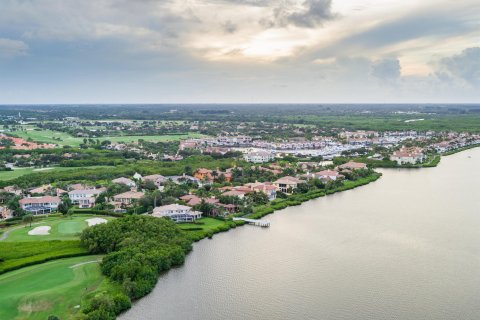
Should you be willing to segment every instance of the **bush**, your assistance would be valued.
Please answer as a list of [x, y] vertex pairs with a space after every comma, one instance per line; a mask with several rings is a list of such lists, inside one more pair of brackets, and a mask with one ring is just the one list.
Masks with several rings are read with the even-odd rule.
[[138, 299], [149, 293], [154, 287], [161, 272], [183, 263], [187, 252], [191, 250], [191, 240], [186, 235], [176, 224], [168, 219], [161, 219], [148, 216], [133, 215], [111, 221], [107, 224], [96, 225], [83, 231], [81, 237], [82, 244], [86, 246], [91, 253], [106, 253], [101, 265], [102, 273], [115, 283], [119, 284], [123, 292], [119, 295], [110, 296], [106, 294], [92, 299], [90, 306], [83, 311], [91, 319], [96, 319], [100, 316], [114, 316], [130, 307], [130, 299]]

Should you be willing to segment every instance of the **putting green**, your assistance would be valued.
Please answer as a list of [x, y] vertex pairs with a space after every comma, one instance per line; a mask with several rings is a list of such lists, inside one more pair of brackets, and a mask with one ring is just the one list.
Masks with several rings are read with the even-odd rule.
[[98, 289], [104, 278], [101, 273], [98, 261], [101, 260], [101, 256], [84, 256], [57, 260], [25, 268], [0, 275], [0, 319], [38, 319], [45, 320], [50, 315], [55, 315], [62, 319], [69, 319], [78, 311], [85, 296]]
[[[85, 220], [99, 216], [87, 215], [77, 215], [70, 218], [66, 217], [59, 217], [47, 218], [34, 222], [31, 227], [27, 225], [28, 226], [15, 227], [10, 230], [4, 230], [9, 233], [3, 241], [27, 241], [50, 240], [69, 240], [78, 239], [80, 232], [88, 226], [88, 224]], [[50, 226], [51, 228], [48, 235], [30, 235], [27, 233], [38, 226]], [[112, 217], [102, 216], [102, 219], [108, 220], [112, 219]]]
[[66, 234], [70, 235], [79, 233], [80, 232], [85, 228], [85, 224], [80, 221], [75, 221], [71, 220], [73, 221], [65, 221], [61, 222], [57, 225], [58, 231], [58, 232], [62, 234]]

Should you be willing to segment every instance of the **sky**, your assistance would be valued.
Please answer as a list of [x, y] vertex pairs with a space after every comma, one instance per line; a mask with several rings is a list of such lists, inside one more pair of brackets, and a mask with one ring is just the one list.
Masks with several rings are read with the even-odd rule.
[[480, 103], [480, 1], [474, 0], [144, 0], [0, 0], [0, 104], [87, 103], [394, 103], [402, 102], [437, 103]]

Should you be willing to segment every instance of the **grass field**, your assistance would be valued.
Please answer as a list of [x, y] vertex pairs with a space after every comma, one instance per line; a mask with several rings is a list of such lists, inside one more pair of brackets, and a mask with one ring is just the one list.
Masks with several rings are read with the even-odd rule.
[[[32, 173], [44, 171], [57, 171], [74, 170], [77, 168], [73, 167], [58, 167], [38, 168], [34, 168], [28, 167], [30, 168], [19, 168], [15, 169], [12, 171], [0, 171], [0, 181], [5, 181], [12, 180], [21, 176]], [[82, 168], [87, 168], [85, 169], [94, 168], [107, 168], [112, 166], [86, 166], [84, 167], [79, 167]]]
[[[25, 139], [30, 139], [37, 142], [52, 143], [57, 144], [62, 146], [66, 145], [76, 147], [83, 143], [84, 138], [74, 137], [66, 133], [43, 129], [39, 130], [35, 130], [36, 127], [29, 125], [24, 126], [25, 131], [17, 131], [10, 133]], [[148, 141], [162, 142], [167, 141], [177, 141], [182, 139], [203, 137], [203, 134], [193, 133], [189, 133], [182, 135], [162, 135], [140, 136], [133, 136], [129, 135], [123, 136], [110, 136], [94, 138], [101, 141], [108, 140], [112, 142], [123, 142], [127, 143], [131, 142], [135, 142], [141, 139]]]
[[[78, 239], [79, 233], [89, 225], [85, 220], [97, 216], [89, 215], [77, 215], [70, 218], [66, 217], [61, 217], [47, 218], [37, 222], [31, 226], [22, 226], [4, 230], [4, 233], [9, 232], [7, 236], [3, 241], [9, 242], [22, 241], [33, 241], [56, 240], [67, 240]], [[29, 235], [27, 232], [39, 226], [50, 226], [49, 235]], [[102, 219], [110, 220], [113, 217], [101, 216]]]
[[79, 240], [69, 240], [67, 241], [53, 240], [51, 241], [39, 241], [17, 242], [0, 242], [0, 274], [12, 270], [18, 269], [22, 267], [60, 258], [65, 257], [78, 256], [87, 254], [87, 250], [81, 246]]
[[11, 180], [16, 178], [33, 172], [34, 169], [32, 168], [20, 168], [12, 171], [0, 171], [0, 181], [6, 181]]
[[104, 281], [98, 262], [102, 256], [86, 256], [56, 260], [25, 268], [0, 275], [0, 319], [17, 319], [46, 320], [49, 315], [55, 315], [63, 320], [72, 318], [79, 311], [86, 296], [101, 288]]
[[197, 220], [198, 223], [182, 223], [177, 225], [182, 229], [197, 228], [201, 228], [205, 231], [213, 230], [214, 229], [225, 224], [225, 222], [223, 221], [212, 218], [205, 217]]

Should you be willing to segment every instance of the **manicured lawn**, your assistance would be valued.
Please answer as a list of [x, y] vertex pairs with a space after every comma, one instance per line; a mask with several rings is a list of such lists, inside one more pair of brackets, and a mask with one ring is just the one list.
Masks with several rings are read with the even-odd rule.
[[139, 141], [137, 140], [141, 139], [147, 141], [154, 142], [177, 141], [182, 139], [197, 138], [204, 137], [204, 135], [195, 133], [190, 133], [182, 135], [169, 135], [147, 136], [123, 136], [105, 137], [101, 137], [97, 139], [104, 140], [108, 140], [112, 142], [124, 142], [126, 143]]
[[37, 142], [51, 143], [55, 144], [64, 145], [78, 146], [79, 144], [83, 142], [83, 139], [77, 138], [72, 136], [67, 133], [43, 129], [39, 130], [34, 130], [34, 126], [25, 126], [26, 131], [15, 131], [10, 133], [22, 138], [27, 139], [29, 138]]
[[196, 220], [199, 223], [184, 223], [178, 224], [181, 229], [197, 228], [201, 228], [205, 231], [208, 231], [213, 229], [219, 226], [221, 226], [226, 225], [224, 221], [219, 220], [212, 218], [207, 217]]
[[[4, 241], [10, 242], [11, 241], [28, 241], [51, 240], [67, 240], [78, 239], [79, 233], [89, 225], [85, 220], [95, 217], [97, 217], [108, 220], [113, 219], [112, 217], [87, 215], [76, 215], [70, 218], [64, 217], [45, 218], [39, 221], [35, 221], [30, 228], [27, 224], [26, 226], [16, 227], [12, 228]], [[40, 226], [50, 226], [51, 228], [48, 235], [29, 235], [28, 232]], [[7, 228], [4, 232], [8, 232]]]
[[21, 168], [11, 171], [0, 171], [0, 181], [5, 181], [14, 179], [19, 177], [33, 172], [33, 168]]
[[104, 283], [104, 278], [101, 273], [98, 261], [101, 260], [101, 256], [84, 256], [57, 260], [25, 268], [0, 275], [0, 319], [34, 319], [45, 320], [50, 315], [55, 315], [62, 319], [71, 319], [80, 309], [84, 298], [99, 288]]

